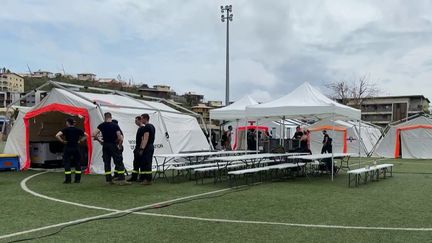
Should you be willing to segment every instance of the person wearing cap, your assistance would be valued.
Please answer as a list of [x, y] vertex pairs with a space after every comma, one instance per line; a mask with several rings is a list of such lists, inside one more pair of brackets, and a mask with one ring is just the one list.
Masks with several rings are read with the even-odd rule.
[[[66, 118], [66, 128], [63, 129], [56, 134], [56, 138], [65, 145], [64, 147], [63, 158], [65, 174], [65, 179], [64, 184], [70, 184], [72, 179], [72, 173], [74, 172], [75, 176], [74, 183], [80, 183], [81, 179], [81, 157], [79, 149], [79, 143], [86, 141], [87, 134], [80, 129], [75, 127], [76, 122], [71, 118]], [[75, 167], [75, 171], [71, 171], [71, 167]]]

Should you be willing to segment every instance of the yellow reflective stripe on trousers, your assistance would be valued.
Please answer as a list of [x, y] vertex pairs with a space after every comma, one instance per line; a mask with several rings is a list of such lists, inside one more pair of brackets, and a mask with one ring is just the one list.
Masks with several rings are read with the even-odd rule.
[[152, 174], [152, 171], [143, 171], [145, 172], [140, 172], [140, 174]]
[[70, 171], [65, 171], [65, 174], [72, 174], [72, 172]]
[[116, 171], [117, 174], [124, 174], [125, 173], [124, 169], [123, 171]]
[[140, 171], [134, 170], [132, 170], [132, 173], [138, 174], [139, 172]]
[[104, 173], [106, 175], [112, 174], [111, 173], [113, 172], [109, 171]]
[[81, 174], [83, 172], [79, 171], [75, 171], [75, 174]]

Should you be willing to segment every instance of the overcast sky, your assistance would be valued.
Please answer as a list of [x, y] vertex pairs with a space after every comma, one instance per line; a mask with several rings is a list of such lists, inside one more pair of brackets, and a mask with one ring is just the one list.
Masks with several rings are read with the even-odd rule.
[[248, 94], [261, 101], [267, 101], [285, 94], [303, 82], [307, 81], [325, 91], [324, 83], [334, 80], [352, 80], [368, 74], [387, 95], [420, 94], [432, 98], [432, 1], [380, 0], [330, 0], [326, 1], [248, 0], [219, 1], [213, 0], [61, 0], [1, 0], [0, 5], [0, 67], [5, 66], [16, 72], [27, 72], [27, 63], [33, 71], [38, 69], [60, 72], [63, 64], [66, 73], [93, 72], [100, 78], [120, 76], [127, 80], [132, 78], [135, 83], [167, 84], [179, 93], [193, 91], [204, 94], [207, 100], [224, 100], [225, 84], [225, 25], [220, 22], [220, 4], [233, 4], [234, 21], [230, 24], [231, 49], [231, 101]]

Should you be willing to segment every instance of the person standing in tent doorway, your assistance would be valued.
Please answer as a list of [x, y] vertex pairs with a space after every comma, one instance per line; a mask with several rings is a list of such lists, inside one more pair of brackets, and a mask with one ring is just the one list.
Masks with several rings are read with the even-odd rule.
[[325, 130], [322, 132], [324, 137], [323, 138], [323, 146], [321, 152], [321, 154], [328, 153], [332, 153], [332, 138], [328, 135], [326, 130]]
[[225, 150], [230, 151], [232, 150], [231, 144], [232, 138], [232, 133], [233, 129], [231, 125], [229, 126], [228, 127], [228, 131], [226, 131], [225, 136], [226, 136], [224, 146]]
[[[103, 153], [102, 157], [104, 164], [106, 182], [113, 185], [111, 166], [111, 158], [113, 159], [115, 166], [118, 170], [118, 176], [117, 180], [121, 186], [127, 184], [125, 180], [125, 169], [120, 151], [123, 141], [123, 137], [121, 133], [120, 127], [116, 124], [112, 122], [112, 117], [111, 113], [107, 112], [104, 116], [105, 121], [99, 125], [93, 134], [93, 138], [99, 141], [102, 145], [102, 151]], [[102, 133], [102, 139], [98, 137]]]
[[141, 120], [144, 126], [140, 127], [137, 132], [137, 137], [136, 146], [139, 146], [138, 155], [138, 159], [140, 166], [140, 176], [139, 180], [142, 181], [142, 185], [151, 185], [152, 177], [152, 163], [154, 151], [155, 131], [155, 127], [149, 123], [150, 118], [148, 114], [141, 114]]
[[133, 164], [133, 168], [131, 177], [128, 180], [128, 182], [134, 182], [139, 181], [138, 179], [140, 163], [139, 165], [139, 145], [138, 143], [141, 135], [141, 130], [140, 130], [143, 126], [142, 120], [141, 116], [137, 116], [136, 118], [135, 116], [135, 123], [138, 127], [136, 134], [136, 138], [135, 143], [136, 141], [135, 147], [133, 151], [134, 157]]
[[75, 120], [69, 117], [66, 121], [66, 125], [67, 127], [63, 129], [56, 134], [56, 138], [62, 143], [65, 144], [63, 155], [63, 159], [65, 172], [65, 179], [64, 184], [70, 184], [71, 182], [72, 172], [71, 167], [74, 166], [75, 168], [75, 178], [74, 183], [80, 183], [81, 177], [81, 158], [79, 150], [79, 143], [86, 141], [87, 134], [80, 129], [75, 127]]

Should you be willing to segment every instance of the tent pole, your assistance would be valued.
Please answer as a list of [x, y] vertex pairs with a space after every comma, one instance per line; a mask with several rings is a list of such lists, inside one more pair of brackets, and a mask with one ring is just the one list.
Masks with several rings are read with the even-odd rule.
[[283, 136], [283, 140], [282, 145], [285, 151], [286, 137], [286, 133], [285, 120], [285, 116], [282, 116], [282, 122]]
[[239, 119], [236, 119], [236, 128], [235, 133], [236, 137], [235, 135], [236, 142], [235, 140], [236, 148], [234, 149], [239, 150], [239, 145], [238, 141], [239, 141], [238, 137], [238, 133], [239, 129], [238, 130], [239, 126]]
[[[334, 152], [333, 143], [332, 145], [332, 158], [331, 162], [332, 160], [331, 171], [331, 179], [333, 182], [334, 178]], [[332, 139], [336, 138], [334, 136], [336, 122], [335, 124], [335, 115], [333, 111], [332, 118], [333, 125], [332, 128]]]
[[283, 128], [282, 124], [278, 124], [280, 125], [280, 133], [279, 137], [280, 135], [279, 141], [279, 145], [282, 146], [282, 141], [283, 137], [282, 133], [283, 135]]
[[359, 136], [358, 134], [359, 138], [359, 167], [360, 169], [361, 161], [361, 145], [362, 141], [361, 130], [361, 119], [357, 122], [359, 122]]
[[245, 145], [245, 151], [248, 151], [248, 145], [247, 141], [248, 142], [247, 138], [248, 134], [248, 128], [247, 130], [248, 124], [248, 120], [246, 117], [245, 122], [245, 133], [244, 131], [245, 135], [244, 139]]
[[259, 119], [257, 119], [256, 124], [256, 130], [255, 128], [256, 136], [256, 152], [258, 155], [259, 151], [259, 143], [258, 138], [259, 140], [258, 131], [258, 125]]
[[210, 150], [214, 150], [215, 148], [213, 147], [212, 138], [212, 134], [211, 121], [212, 121], [210, 117], [209, 119], [210, 129], [209, 134], [208, 132], [209, 138]]

